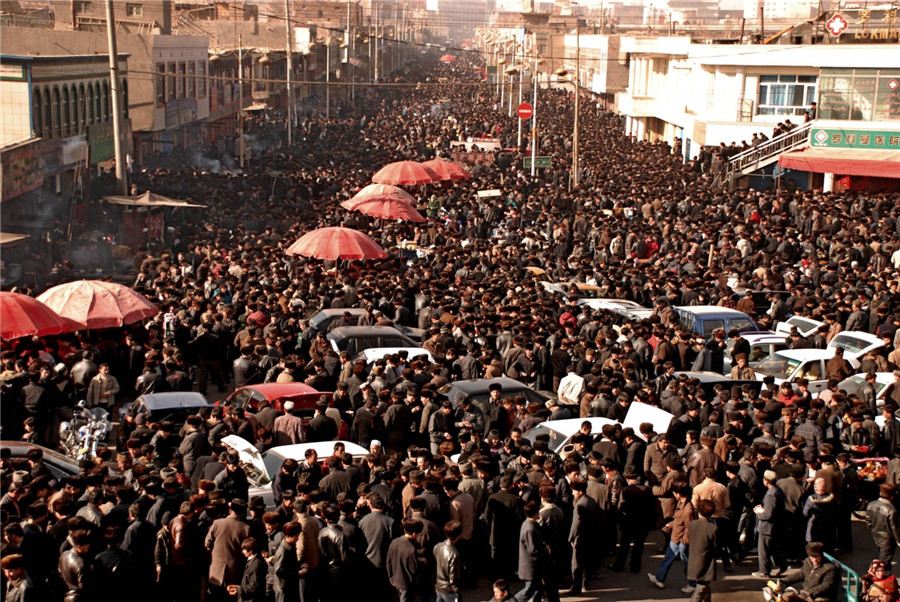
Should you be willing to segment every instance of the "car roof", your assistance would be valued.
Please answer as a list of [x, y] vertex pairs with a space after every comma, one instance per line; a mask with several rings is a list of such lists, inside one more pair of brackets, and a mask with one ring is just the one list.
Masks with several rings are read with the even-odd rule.
[[704, 306], [675, 306], [676, 310], [689, 313], [693, 313], [697, 315], [710, 316], [746, 317], [750, 317], [745, 313], [735, 309], [725, 307], [710, 305]]
[[754, 333], [742, 332], [741, 336], [745, 339], [752, 345], [758, 343], [767, 343], [771, 342], [776, 343], [785, 343], [786, 335], [782, 333], [764, 332]]
[[71, 474], [76, 475], [80, 473], [80, 466], [78, 461], [57, 451], [35, 444], [23, 441], [0, 441], [0, 448], [9, 448], [13, 458], [21, 458], [26, 456], [28, 451], [32, 449], [39, 449], [43, 452], [44, 460], [58, 466], [65, 466], [67, 470], [71, 469]]
[[346, 338], [368, 336], [395, 335], [402, 336], [407, 336], [393, 326], [345, 326], [336, 328], [330, 331], [327, 336], [341, 339]]
[[301, 460], [305, 458], [305, 454], [308, 449], [314, 449], [320, 458], [325, 458], [334, 454], [334, 445], [339, 442], [344, 444], [346, 452], [355, 457], [365, 457], [370, 451], [355, 443], [347, 441], [321, 441], [319, 442], [311, 442], [279, 446], [271, 448], [264, 453], [267, 455], [275, 455], [284, 458], [290, 458]]
[[375, 347], [366, 349], [359, 353], [356, 357], [363, 359], [367, 364], [380, 359], [387, 355], [395, 354], [405, 350], [410, 358], [426, 356], [430, 364], [435, 362], [430, 352], [420, 347]]
[[497, 383], [501, 385], [504, 390], [518, 390], [531, 389], [527, 385], [517, 380], [506, 377], [495, 377], [497, 378], [479, 379], [470, 379], [454, 381], [448, 384], [448, 387], [452, 387], [457, 389], [467, 395], [489, 391], [490, 385]]
[[582, 424], [586, 421], [591, 423], [592, 429], [592, 434], [599, 434], [603, 425], [610, 424], [620, 424], [612, 419], [597, 417], [587, 417], [585, 418], [576, 418], [557, 420], [547, 420], [536, 425], [532, 428], [538, 428], [542, 426], [552, 431], [559, 433], [565, 437], [569, 437], [579, 431]]
[[[894, 382], [894, 377], [893, 372], [877, 372], [875, 373], [877, 383], [887, 385]], [[867, 376], [863, 373], [859, 373], [851, 375], [839, 383], [838, 389], [841, 389], [840, 384], [850, 380], [863, 380]]]
[[675, 375], [684, 375], [689, 379], [695, 379], [702, 383], [711, 382], [717, 382], [730, 381], [731, 379], [724, 375], [716, 372], [708, 371], [680, 371], [675, 373]]
[[777, 355], [782, 356], [788, 359], [802, 361], [820, 359], [829, 359], [835, 356], [834, 349], [815, 349], [807, 348], [805, 349], [787, 349], [775, 352], [771, 357]]
[[316, 315], [323, 314], [327, 316], [341, 316], [345, 313], [349, 313], [352, 315], [360, 315], [366, 312], [364, 308], [327, 308], [321, 310], [312, 316], [311, 319], [315, 317]]
[[166, 392], [164, 393], [154, 393], [141, 395], [134, 401], [142, 401], [151, 412], [157, 409], [165, 409], [183, 407], [187, 408], [198, 407], [204, 407], [210, 405], [206, 398], [199, 392]]
[[268, 400], [272, 400], [284, 397], [288, 397], [303, 394], [326, 394], [304, 383], [296, 382], [292, 383], [266, 383], [250, 385], [239, 388], [236, 392], [242, 390], [251, 390], [258, 393]]
[[865, 341], [872, 345], [882, 345], [883, 343], [882, 339], [875, 335], [861, 331], [841, 331], [834, 336], [827, 346], [830, 348], [837, 346], [833, 344], [835, 339], [851, 337]]

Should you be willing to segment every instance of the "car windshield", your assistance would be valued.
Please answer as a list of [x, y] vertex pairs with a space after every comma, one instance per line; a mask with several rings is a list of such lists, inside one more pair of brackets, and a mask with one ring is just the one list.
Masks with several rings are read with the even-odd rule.
[[[837, 390], [844, 390], [849, 395], [858, 395], [858, 392], [865, 382], [864, 376], [857, 374], [849, 377], [840, 383]], [[881, 383], [876, 380], [874, 384], [876, 395], [877, 396], [886, 385], [885, 383]]]
[[791, 317], [786, 321], [790, 324], [795, 325], [802, 331], [807, 331], [813, 329], [817, 327], [816, 323], [803, 318], [795, 317]]
[[325, 323], [334, 317], [324, 312], [321, 312], [311, 318], [309, 324], [313, 329], [318, 330], [323, 327]]
[[757, 330], [753, 323], [749, 320], [742, 318], [738, 318], [731, 321], [731, 328], [737, 330], [741, 332]]
[[768, 376], [772, 376], [777, 379], [787, 380], [801, 363], [799, 360], [789, 359], [777, 353], [760, 363], [756, 367], [756, 371]]
[[244, 389], [237, 391], [229, 398], [228, 397], [227, 405], [235, 405], [239, 407], [245, 408], [250, 399], [252, 395], [252, 390], [248, 389]]
[[849, 335], [839, 335], [834, 338], [829, 346], [833, 348], [837, 346], [853, 353], [857, 353], [869, 346], [871, 343], [860, 338]]
[[[521, 395], [523, 395], [528, 402], [534, 402], [542, 404], [546, 402], [546, 398], [539, 393], [531, 389], [523, 388], [524, 389], [507, 390], [501, 391], [501, 399], [504, 399]], [[482, 404], [487, 404], [490, 397], [490, 391], [479, 393], [468, 396], [474, 401], [480, 402]]]
[[561, 433], [551, 430], [544, 425], [538, 425], [525, 434], [523, 437], [533, 444], [539, 435], [548, 435], [549, 437], [548, 449], [554, 451], [560, 449], [564, 444], [568, 438]]

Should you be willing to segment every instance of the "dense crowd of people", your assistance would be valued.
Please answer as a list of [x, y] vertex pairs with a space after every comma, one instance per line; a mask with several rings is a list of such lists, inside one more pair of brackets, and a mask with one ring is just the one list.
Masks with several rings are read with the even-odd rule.
[[[491, 578], [495, 600], [556, 600], [565, 585], [573, 595], [603, 581], [608, 570], [639, 573], [648, 532], [661, 529], [667, 542], [664, 560], [647, 578], [662, 589], [676, 559], [685, 567], [684, 593], [708, 601], [718, 560], [726, 570], [749, 554], [758, 556], [757, 576], [797, 583], [804, 599], [835, 600], [839, 579], [823, 552], [852, 551], [851, 513], [871, 497], [866, 518], [881, 559], [869, 582], [897, 600], [891, 563], [900, 530], [893, 500], [900, 473], [896, 411], [900, 387], [889, 386], [882, 409], [867, 395], [850, 396], [836, 386], [850, 366], [835, 356], [826, 390], [814, 395], [802, 384], [703, 388], [698, 380], [674, 374], [691, 368], [702, 353], [719, 372], [731, 337], [735, 367], [749, 353], [739, 332], [717, 332], [707, 340], [679, 323], [673, 305], [717, 305], [744, 310], [764, 329], [798, 314], [827, 323], [811, 336], [790, 333], [791, 348], [823, 347], [842, 329], [876, 333], [886, 344], [863, 362], [864, 373], [899, 369], [900, 307], [895, 269], [900, 265], [900, 213], [896, 194], [716, 189], [700, 159], [687, 162], [667, 144], [624, 137], [619, 116], [582, 103], [578, 180], [571, 183], [573, 96], [558, 90], [542, 90], [536, 110], [542, 152], [553, 162], [534, 179], [519, 166], [526, 149], [515, 149], [516, 123], [499, 110], [491, 87], [478, 82], [467, 59], [442, 66], [430, 54], [396, 75], [397, 87], [364, 89], [331, 118], [303, 114], [290, 148], [261, 143], [259, 167], [218, 174], [189, 166], [145, 167], [133, 175], [136, 188], [205, 204], [203, 211], [178, 210], [166, 246], [139, 252], [134, 287], [160, 306], [159, 316], [124, 328], [18, 340], [2, 351], [3, 437], [56, 447], [58, 427], [78, 400], [121, 413], [115, 444], [73, 477], [54, 479], [38, 449], [19, 459], [2, 452], [3, 571], [8, 600], [103, 600], [128, 596], [151, 600], [460, 600], [481, 575]], [[429, 220], [422, 226], [374, 219], [339, 208], [389, 161], [447, 156], [452, 140], [498, 137], [504, 149], [470, 167], [473, 179], [412, 189]], [[304, 382], [333, 395], [306, 424], [288, 402], [281, 411], [262, 402], [253, 417], [236, 407], [207, 407], [180, 427], [126, 411], [126, 402], [144, 393], [235, 388], [259, 382]], [[308, 329], [310, 316], [322, 308], [366, 308], [362, 316], [343, 315], [337, 325], [399, 325], [420, 328], [434, 364], [398, 352], [369, 365], [334, 351], [322, 333]], [[362, 460], [344, 452], [286, 460], [272, 484], [275, 508], [253, 496], [238, 455], [221, 442], [233, 432], [263, 451], [283, 444], [344, 439], [370, 450]], [[386, 260], [329, 262], [284, 254], [286, 246], [313, 228], [341, 225], [366, 231], [390, 253]], [[634, 401], [659, 406], [675, 416], [668, 432], [584, 424], [561, 458], [544, 437], [528, 440], [522, 434], [545, 419], [603, 417], [621, 421]], [[453, 380], [506, 376], [561, 396], [547, 408], [494, 387], [489, 400], [454, 405], [439, 391]], [[654, 310], [649, 319], [631, 320], [578, 304], [577, 287], [559, 295], [544, 288], [529, 267], [539, 267], [551, 281], [596, 284], [599, 296], [631, 300]], [[879, 492], [863, 491], [854, 460], [875, 454], [893, 459]], [[774, 291], [761, 311], [746, 292]], [[276, 122], [257, 131], [259, 138], [282, 135]], [[400, 242], [413, 241], [423, 252], [411, 257]], [[67, 276], [63, 264], [50, 275], [51, 283]], [[500, 197], [476, 195], [478, 190], [500, 190]]]

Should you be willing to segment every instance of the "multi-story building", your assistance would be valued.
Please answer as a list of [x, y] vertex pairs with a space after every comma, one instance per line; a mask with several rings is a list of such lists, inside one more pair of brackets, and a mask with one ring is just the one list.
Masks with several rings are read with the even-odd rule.
[[[89, 168], [113, 158], [112, 105], [108, 54], [90, 54], [24, 56], [4, 54], [0, 58], [0, 94], [4, 115], [0, 127], [0, 153], [2, 189], [2, 223], [5, 231], [32, 235], [32, 252], [43, 252], [43, 241], [55, 218], [67, 214], [69, 208], [66, 201], [88, 186], [91, 172]], [[122, 52], [119, 56], [120, 84], [124, 98], [126, 130], [129, 123], [127, 110], [129, 93], [128, 55]]]
[[[626, 133], [640, 139], [673, 141], [680, 138], [686, 158], [697, 156], [703, 147], [742, 142], [752, 143], [753, 135], [762, 132], [771, 137], [774, 127], [780, 122], [803, 123], [814, 101], [819, 103], [817, 126], [831, 122], [826, 131], [830, 141], [832, 130], [853, 121], [851, 129], [881, 132], [883, 145], [868, 147], [877, 150], [900, 150], [900, 137], [887, 133], [900, 131], [900, 49], [895, 45], [726, 45], [693, 43], [688, 37], [650, 38], [622, 37], [620, 55], [629, 68], [628, 88], [617, 97], [616, 107], [625, 117]], [[745, 175], [775, 163], [779, 154], [790, 147], [784, 148], [740, 170]], [[790, 146], [798, 147], [811, 144], [811, 124], [797, 132]], [[874, 134], [865, 138], [873, 145], [876, 139]], [[856, 131], [857, 144], [864, 135]], [[900, 164], [896, 164], [895, 174], [900, 174]]]

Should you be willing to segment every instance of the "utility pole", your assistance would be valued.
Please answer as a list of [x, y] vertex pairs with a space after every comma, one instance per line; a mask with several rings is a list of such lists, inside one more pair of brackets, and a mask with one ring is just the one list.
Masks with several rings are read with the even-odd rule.
[[326, 120], [330, 119], [330, 73], [331, 61], [330, 57], [331, 53], [330, 49], [331, 45], [330, 32], [329, 36], [326, 40]]
[[293, 49], [293, 42], [290, 6], [290, 0], [285, 0], [286, 30], [286, 70], [287, 92], [287, 139], [288, 147], [292, 146], [292, 131], [294, 126], [293, 113], [293, 101], [292, 78], [293, 63], [292, 59]]
[[[531, 175], [533, 179], [536, 174], [537, 138], [538, 100], [538, 71], [539, 61], [537, 53], [537, 44], [535, 39], [533, 44], [534, 60], [534, 66], [532, 74], [533, 92], [531, 134], [532, 138], [531, 151], [532, 162], [531, 163]], [[533, 32], [533, 36], [537, 36]]]
[[239, 111], [239, 160], [241, 168], [244, 169], [245, 159], [244, 122], [243, 91], [243, 63], [242, 40], [242, 34], [239, 37], [239, 47], [238, 51], [239, 61], [238, 69], [239, 89], [238, 107]]
[[375, 2], [375, 25], [374, 48], [374, 80], [376, 83], [380, 81], [379, 60], [379, 49], [380, 45], [379, 34], [379, 3]]
[[572, 171], [572, 175], [570, 179], [570, 192], [578, 185], [579, 175], [578, 155], [579, 139], [579, 109], [580, 87], [580, 27], [576, 23], [576, 66], [575, 89], [574, 115], [573, 150]]
[[106, 12], [108, 39], [108, 47], [110, 71], [112, 103], [112, 118], [116, 172], [116, 184], [117, 194], [123, 196], [128, 195], [128, 187], [125, 152], [122, 136], [123, 132], [122, 123], [122, 100], [119, 73], [116, 32], [116, 25], [112, 0], [106, 0]]

